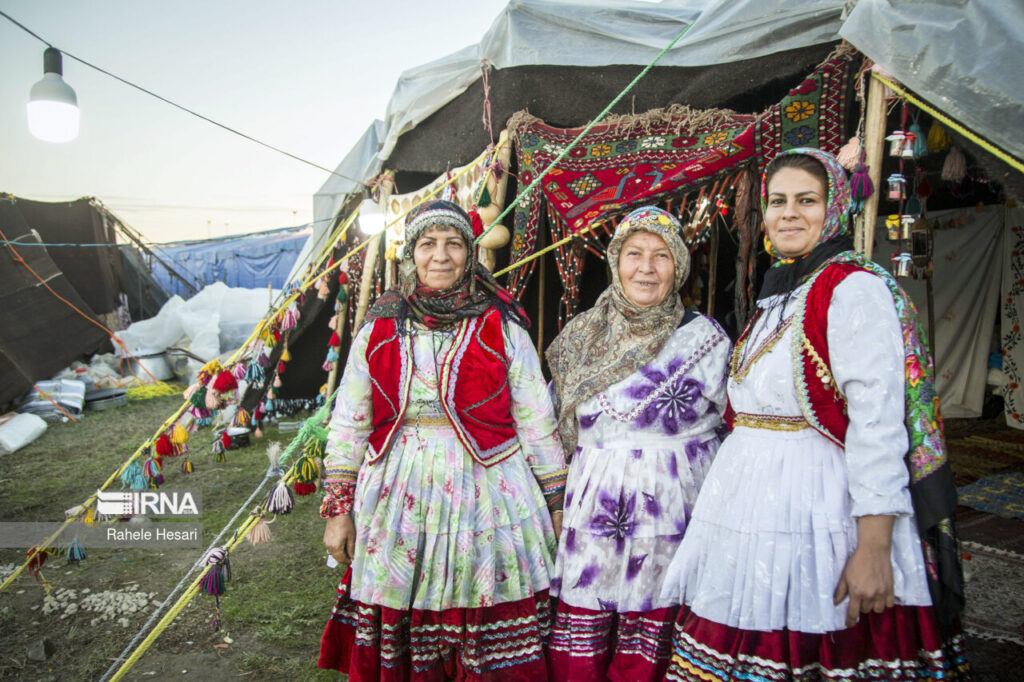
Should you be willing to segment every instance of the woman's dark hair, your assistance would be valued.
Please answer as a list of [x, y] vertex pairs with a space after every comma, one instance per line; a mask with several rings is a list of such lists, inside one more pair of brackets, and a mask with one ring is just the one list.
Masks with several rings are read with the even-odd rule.
[[823, 189], [827, 196], [829, 185], [829, 179], [825, 167], [816, 159], [806, 154], [783, 154], [775, 156], [768, 165], [765, 177], [765, 184], [769, 183], [774, 174], [783, 168], [795, 168], [807, 172], [821, 181]]

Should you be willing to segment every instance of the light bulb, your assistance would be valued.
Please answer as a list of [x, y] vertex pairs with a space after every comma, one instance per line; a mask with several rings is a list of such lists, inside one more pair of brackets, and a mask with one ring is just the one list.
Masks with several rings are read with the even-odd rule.
[[44, 53], [44, 77], [31, 87], [27, 111], [29, 129], [33, 136], [48, 142], [66, 142], [78, 137], [80, 117], [75, 91], [62, 79], [62, 61], [61, 52], [49, 46]]
[[376, 235], [383, 231], [386, 226], [385, 216], [376, 201], [372, 199], [364, 199], [360, 205], [359, 214], [358, 218], [360, 231], [365, 235], [369, 236]]

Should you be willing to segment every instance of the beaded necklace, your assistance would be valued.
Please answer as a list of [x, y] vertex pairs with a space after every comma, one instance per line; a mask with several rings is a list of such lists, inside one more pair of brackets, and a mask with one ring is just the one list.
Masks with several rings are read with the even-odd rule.
[[758, 360], [772, 350], [788, 329], [794, 316], [790, 315], [764, 338], [749, 357], [745, 357], [750, 335], [743, 336], [737, 343], [730, 358], [730, 378], [737, 384], [741, 383]]

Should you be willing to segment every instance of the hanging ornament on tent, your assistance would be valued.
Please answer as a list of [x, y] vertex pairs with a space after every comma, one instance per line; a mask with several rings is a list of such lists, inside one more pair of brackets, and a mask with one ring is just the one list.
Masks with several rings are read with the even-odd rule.
[[131, 461], [122, 471], [120, 478], [122, 485], [122, 489], [126, 487], [132, 490], [145, 490], [149, 488], [149, 484], [138, 461]]
[[255, 546], [266, 544], [271, 540], [271, 531], [268, 524], [273, 521], [267, 521], [266, 514], [258, 509], [249, 515], [258, 518], [249, 533], [247, 538], [251, 544]]
[[961, 149], [957, 146], [953, 145], [948, 153], [943, 166], [941, 177], [944, 180], [956, 184], [961, 183], [966, 175], [966, 159]]
[[937, 120], [933, 120], [928, 133], [926, 142], [928, 151], [933, 153], [942, 151], [948, 148], [952, 141], [949, 130], [941, 123]]
[[862, 155], [861, 141], [859, 136], [854, 136], [841, 148], [837, 155], [837, 159], [841, 165], [849, 171], [854, 171], [860, 163]]
[[215, 600], [214, 616], [211, 622], [213, 630], [219, 632], [222, 628], [222, 620], [219, 605], [219, 597], [226, 592], [226, 583], [231, 577], [229, 556], [227, 550], [223, 548], [214, 548], [208, 554], [204, 564], [210, 567], [204, 575], [200, 584], [206, 594], [214, 596]]
[[912, 158], [916, 159], [920, 159], [928, 153], [928, 148], [927, 141], [919, 124], [915, 120], [910, 127], [908, 133], [913, 136]]

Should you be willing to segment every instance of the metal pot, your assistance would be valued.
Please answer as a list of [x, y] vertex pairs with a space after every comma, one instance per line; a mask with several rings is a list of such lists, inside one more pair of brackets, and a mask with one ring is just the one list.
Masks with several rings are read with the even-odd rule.
[[174, 374], [168, 361], [166, 353], [162, 351], [157, 352], [151, 351], [137, 351], [134, 356], [127, 358], [128, 368], [144, 383], [148, 383], [150, 374], [158, 381], [164, 381], [172, 378]]

